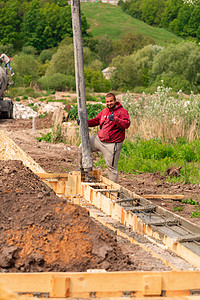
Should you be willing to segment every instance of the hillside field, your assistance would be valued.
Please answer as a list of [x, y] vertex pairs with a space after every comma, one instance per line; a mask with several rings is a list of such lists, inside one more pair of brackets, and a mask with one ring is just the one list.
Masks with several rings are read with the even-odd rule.
[[99, 2], [95, 3], [85, 2], [81, 4], [81, 9], [84, 14], [85, 15], [90, 26], [90, 31], [94, 37], [102, 36], [106, 34], [110, 36], [113, 40], [117, 40], [121, 38], [125, 34], [129, 32], [137, 33], [141, 33], [154, 39], [158, 45], [164, 46], [170, 42], [179, 42], [183, 40], [174, 34], [162, 28], [153, 27], [148, 25], [141, 21], [134, 18], [122, 11], [122, 9], [118, 6], [113, 5]]

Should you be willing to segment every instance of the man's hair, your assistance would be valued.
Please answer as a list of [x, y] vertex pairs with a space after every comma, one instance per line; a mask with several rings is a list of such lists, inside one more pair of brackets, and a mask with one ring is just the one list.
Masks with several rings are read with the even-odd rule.
[[116, 96], [112, 93], [109, 93], [104, 97], [107, 98], [113, 97], [114, 100], [116, 100]]

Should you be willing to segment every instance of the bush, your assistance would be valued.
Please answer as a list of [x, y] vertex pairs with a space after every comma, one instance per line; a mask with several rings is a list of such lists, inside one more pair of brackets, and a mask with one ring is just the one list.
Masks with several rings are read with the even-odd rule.
[[0, 53], [4, 53], [11, 57], [14, 55], [14, 48], [12, 44], [8, 44], [6, 45], [0, 44]]
[[[93, 118], [104, 108], [106, 108], [101, 104], [88, 104], [86, 105], [87, 111], [87, 115], [88, 119], [92, 119]], [[69, 114], [69, 118], [73, 120], [76, 120], [78, 117], [78, 109], [77, 105], [75, 106], [68, 112]]]
[[48, 77], [46, 76], [41, 77], [38, 81], [39, 84], [41, 85], [42, 89], [49, 90], [63, 91], [73, 89], [74, 91], [75, 87], [75, 79], [73, 76], [67, 75], [69, 76], [60, 73], [56, 73]]
[[31, 82], [36, 80], [39, 76], [39, 72], [38, 69], [39, 65], [36, 59], [31, 55], [30, 55], [22, 53], [19, 55], [15, 55], [12, 62], [13, 69], [15, 73], [14, 79], [15, 83], [15, 86], [26, 86], [30, 85]]
[[45, 49], [47, 50], [44, 50], [40, 53], [39, 58], [39, 60], [42, 61], [40, 62], [44, 64], [46, 61], [50, 61], [52, 59], [52, 55], [53, 55], [51, 50]]
[[22, 52], [25, 54], [30, 55], [34, 55], [32, 56], [36, 55], [37, 51], [33, 46], [26, 46], [22, 47]]
[[85, 86], [91, 89], [95, 92], [105, 92], [109, 91], [110, 87], [110, 83], [109, 80], [105, 79], [101, 71], [97, 71], [87, 68], [85, 68]]

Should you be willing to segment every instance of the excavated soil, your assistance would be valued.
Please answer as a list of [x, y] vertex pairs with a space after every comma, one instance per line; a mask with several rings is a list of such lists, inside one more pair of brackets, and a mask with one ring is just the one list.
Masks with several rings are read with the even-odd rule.
[[[0, 161], [0, 197], [1, 201], [0, 222], [0, 272], [71, 271], [84, 271], [97, 268], [109, 271], [130, 270], [170, 270], [160, 260], [156, 259], [136, 245], [131, 245], [126, 241], [114, 235], [88, 216], [87, 211], [80, 207], [72, 204], [58, 196], [42, 182], [40, 178], [18, 161]], [[35, 139], [43, 129], [51, 127], [51, 117], [46, 117], [36, 131], [32, 132], [32, 120], [0, 120], [0, 129], [4, 131], [47, 172], [56, 173], [65, 173], [77, 169], [78, 165], [77, 155], [78, 147], [61, 143], [53, 144], [39, 141]], [[135, 175], [119, 173], [119, 184], [140, 195], [149, 194], [183, 194], [186, 198], [198, 201], [200, 196], [200, 185], [166, 183], [165, 178], [157, 174], [148, 173]], [[174, 207], [183, 206], [183, 210], [175, 213], [200, 226], [200, 218], [191, 218], [191, 211], [197, 209], [194, 205], [184, 204], [170, 199], [168, 200], [151, 200], [168, 210], [174, 211]], [[103, 170], [103, 175], [107, 176], [106, 170]], [[37, 119], [37, 129], [39, 123]]]
[[[0, 199], [1, 203], [0, 218], [0, 272], [30, 272], [53, 271], [86, 271], [89, 269], [104, 269], [108, 271], [131, 270], [157, 270], [170, 269], [138, 247], [136, 246], [131, 249], [132, 253], [138, 254], [133, 258], [129, 255], [126, 243], [122, 245], [126, 249], [122, 249], [114, 236], [104, 230], [94, 221], [89, 217], [86, 210], [76, 205], [70, 203], [65, 199], [59, 197], [35, 174], [20, 161], [0, 161]], [[143, 261], [138, 257], [143, 255]]]

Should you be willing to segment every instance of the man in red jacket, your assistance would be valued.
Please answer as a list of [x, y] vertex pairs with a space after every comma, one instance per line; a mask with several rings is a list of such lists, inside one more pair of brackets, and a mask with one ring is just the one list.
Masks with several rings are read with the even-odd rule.
[[106, 102], [107, 108], [104, 109], [93, 119], [88, 120], [88, 127], [94, 127], [100, 125], [100, 129], [97, 134], [91, 137], [90, 138], [91, 152], [97, 152], [99, 151], [103, 154], [108, 170], [109, 179], [117, 183], [118, 173], [117, 166], [119, 158], [122, 145], [125, 138], [125, 129], [129, 128], [130, 124], [130, 120], [128, 112], [122, 107], [121, 103], [117, 101], [115, 95], [112, 93], [108, 93], [105, 98]]

